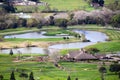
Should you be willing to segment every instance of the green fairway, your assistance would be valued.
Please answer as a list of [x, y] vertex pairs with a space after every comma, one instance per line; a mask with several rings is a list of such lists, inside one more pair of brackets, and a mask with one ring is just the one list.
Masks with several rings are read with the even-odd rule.
[[86, 47], [87, 48], [98, 48], [96, 49], [100, 50], [101, 54], [103, 52], [115, 52], [120, 51], [120, 41], [109, 41], [111, 42], [98, 43], [97, 44]]
[[[56, 1], [50, 0], [40, 0], [40, 1], [48, 3], [51, 10], [66, 11], [71, 11], [80, 10], [84, 10], [88, 11], [95, 10], [95, 8], [91, 7], [89, 3], [88, 4], [87, 0], [86, 1], [84, 0], [54, 0]], [[43, 6], [40, 5], [36, 6], [29, 5], [31, 6], [14, 6], [17, 8], [17, 12], [30, 12], [28, 13], [33, 12], [42, 11], [47, 10], [46, 6], [41, 5]], [[107, 4], [112, 3], [115, 1], [113, 0], [105, 0], [105, 5], [109, 5]]]
[[79, 10], [85, 10], [90, 11], [94, 9], [94, 8], [91, 7], [86, 1], [82, 0], [55, 0], [57, 1], [49, 0], [41, 0], [44, 2], [48, 2], [46, 3], [50, 4], [50, 8], [55, 9], [57, 9], [61, 11], [66, 11]]
[[[26, 61], [20, 62], [13, 62], [13, 61], [15, 58], [15, 56], [10, 56], [6, 54], [0, 54], [0, 75], [1, 73], [4, 77], [4, 80], [9, 80], [10, 78], [10, 74], [12, 70], [15, 70], [15, 74], [16, 80], [28, 80], [24, 78], [21, 78], [19, 77], [20, 73], [18, 70], [24, 69], [24, 73], [30, 74], [31, 71], [33, 71], [35, 80], [66, 80], [68, 75], [70, 75], [72, 79], [73, 80], [77, 77], [80, 79], [78, 80], [100, 80], [100, 73], [98, 71], [98, 64], [89, 63], [73, 62], [60, 62], [59, 65], [65, 68], [63, 70], [58, 68], [54, 66], [54, 64], [50, 62], [45, 62], [47, 63], [41, 62], [28, 61], [24, 62]], [[105, 80], [118, 80], [118, 77], [115, 75], [107, 75], [107, 73], [105, 76]]]

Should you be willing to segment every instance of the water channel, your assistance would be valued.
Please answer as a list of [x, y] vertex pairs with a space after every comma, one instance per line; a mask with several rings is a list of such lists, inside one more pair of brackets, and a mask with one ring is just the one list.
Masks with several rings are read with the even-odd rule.
[[[72, 43], [60, 44], [53, 45], [48, 47], [48, 50], [53, 49], [63, 49], [78, 48], [83, 48], [89, 45], [92, 45], [97, 43], [98, 42], [105, 42], [105, 40], [109, 37], [105, 34], [100, 32], [93, 31], [79, 30], [72, 30], [75, 32], [82, 34], [84, 34], [87, 40], [89, 40], [92, 42], [76, 42]], [[15, 38], [13, 37], [18, 38], [56, 38], [61, 37], [61, 38], [64, 36], [45, 36], [44, 33], [46, 32], [42, 31], [44, 32], [33, 32], [21, 34], [11, 35], [4, 36], [4, 38]], [[18, 52], [25, 53], [33, 53], [42, 54], [46, 53], [46, 49], [37, 47], [31, 47], [29, 48], [21, 48], [13, 49], [14, 54], [15, 53], [20, 53]], [[10, 51], [10, 49], [6, 49], [4, 50], [0, 50], [0, 53], [9, 53]]]

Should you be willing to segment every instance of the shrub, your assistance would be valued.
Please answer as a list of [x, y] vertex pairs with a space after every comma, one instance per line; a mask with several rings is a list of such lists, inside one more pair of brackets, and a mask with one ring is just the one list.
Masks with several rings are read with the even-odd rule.
[[68, 20], [66, 19], [56, 19], [55, 21], [55, 25], [60, 27], [64, 29], [68, 28], [67, 27], [67, 24]]
[[101, 51], [96, 48], [90, 48], [88, 49], [87, 50], [87, 51], [94, 54], [95, 53], [100, 52], [98, 51]]
[[28, 78], [28, 74], [24, 73], [21, 73], [19, 76], [19, 77]]
[[67, 80], [71, 80], [70, 76], [68, 76]]
[[14, 71], [12, 71], [10, 78], [10, 80], [16, 80], [14, 75]]
[[109, 71], [112, 72], [118, 73], [120, 70], [120, 64], [114, 63], [116, 64], [111, 64], [110, 67]]
[[3, 75], [0, 75], [0, 80], [3, 80], [4, 76], [3, 78]]
[[35, 80], [33, 74], [33, 72], [31, 72], [29, 78], [29, 80]]
[[10, 53], [9, 53], [12, 57], [13, 53], [12, 48], [11, 50], [10, 48]]

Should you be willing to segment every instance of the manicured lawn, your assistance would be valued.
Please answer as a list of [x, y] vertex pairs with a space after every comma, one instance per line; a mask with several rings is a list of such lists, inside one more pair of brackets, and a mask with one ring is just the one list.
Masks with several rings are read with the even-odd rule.
[[[28, 62], [23, 61], [25, 62], [13, 62], [13, 61], [15, 57], [16, 56], [12, 56], [5, 54], [0, 54], [0, 74], [1, 74], [4, 76], [4, 80], [9, 80], [11, 71], [14, 70], [15, 70], [15, 74], [16, 80], [26, 80], [28, 79], [24, 79], [19, 77], [20, 73], [18, 72], [17, 71], [17, 70], [24, 69], [25, 71], [25, 73], [30, 74], [31, 71], [33, 71], [35, 79], [36, 80], [66, 80], [68, 75], [70, 75], [72, 79], [73, 80], [77, 77], [80, 79], [78, 80], [100, 80], [100, 73], [98, 71], [98, 64], [89, 63], [73, 62], [59, 62], [59, 64], [63, 67], [65, 68], [62, 70], [54, 66], [54, 64], [50, 62], [45, 62], [47, 63], [42, 62], [26, 61]], [[104, 80], [118, 80], [118, 77], [115, 75], [107, 75], [106, 73], [105, 77], [106, 79]]]
[[50, 8], [54, 9], [54, 8], [59, 10], [62, 11], [62, 10], [65, 11], [78, 10], [83, 9], [81, 10], [86, 10], [90, 11], [94, 9], [94, 8], [91, 7], [86, 1], [82, 0], [55, 0], [57, 1], [49, 0], [41, 0], [44, 2], [48, 2], [46, 3], [50, 4]]
[[97, 44], [86, 47], [87, 48], [98, 48], [96, 49], [100, 50], [100, 52], [115, 52], [120, 51], [120, 41], [109, 41], [111, 42], [98, 43]]
[[[90, 6], [87, 2], [88, 1], [82, 0], [54, 0], [56, 1], [50, 0], [41, 0], [39, 1], [47, 2], [50, 6], [51, 10], [58, 9], [56, 10], [62, 11], [66, 11], [81, 10], [85, 10], [89, 11], [94, 10], [94, 8]], [[45, 6], [37, 5], [39, 6], [34, 6], [30, 5], [32, 6], [14, 6], [17, 8], [17, 12], [31, 12], [42, 11], [46, 10], [46, 7]], [[105, 5], [110, 4], [108, 3], [112, 3], [115, 1], [113, 0], [105, 0]]]

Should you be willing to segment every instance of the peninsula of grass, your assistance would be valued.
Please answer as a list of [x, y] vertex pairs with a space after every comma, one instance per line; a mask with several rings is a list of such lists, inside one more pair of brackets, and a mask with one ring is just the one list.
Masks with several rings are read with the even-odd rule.
[[[72, 62], [59, 62], [59, 65], [65, 68], [63, 70], [56, 67], [55, 67], [53, 63], [49, 62], [44, 62], [28, 61], [14, 62], [14, 58], [15, 59], [17, 55], [9, 56], [11, 55], [5, 54], [0, 54], [0, 74], [4, 76], [4, 80], [8, 80], [10, 79], [10, 75], [13, 70], [14, 70], [16, 80], [26, 80], [29, 78], [19, 77], [22, 70], [24, 70], [24, 74], [25, 73], [29, 75], [32, 70], [35, 80], [67, 80], [68, 75], [70, 75], [72, 80], [76, 80], [74, 79], [77, 78], [80, 80], [101, 80], [100, 78], [100, 74], [98, 70], [99, 62], [98, 64], [94, 63], [88, 63]], [[105, 75], [105, 80], [118, 80], [118, 76], [116, 75], [109, 74], [109, 71], [107, 71], [107, 73]], [[107, 68], [108, 70], [108, 66], [104, 66]]]

